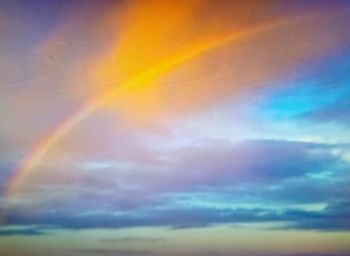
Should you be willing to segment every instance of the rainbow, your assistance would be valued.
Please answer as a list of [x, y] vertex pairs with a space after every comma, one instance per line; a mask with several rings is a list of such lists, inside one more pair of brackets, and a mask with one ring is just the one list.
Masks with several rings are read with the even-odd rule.
[[128, 79], [118, 87], [109, 90], [88, 101], [80, 108], [62, 122], [46, 136], [33, 148], [31, 152], [19, 165], [10, 179], [5, 190], [6, 197], [12, 197], [20, 193], [21, 189], [27, 180], [50, 150], [61, 140], [75, 127], [86, 118], [109, 102], [117, 100], [126, 93], [133, 93], [160, 77], [168, 73], [180, 64], [185, 63], [202, 56], [211, 50], [233, 43], [248, 39], [258, 35], [272, 30], [287, 24], [288, 19], [281, 19], [254, 26], [249, 28], [238, 30], [233, 33], [200, 43], [193, 45], [186, 50], [142, 71]]

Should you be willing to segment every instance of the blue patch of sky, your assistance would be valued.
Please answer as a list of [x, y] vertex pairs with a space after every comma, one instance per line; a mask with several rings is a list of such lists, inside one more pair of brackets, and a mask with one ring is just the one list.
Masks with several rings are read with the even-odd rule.
[[303, 115], [319, 109], [323, 109], [335, 104], [345, 98], [350, 96], [350, 50], [346, 50], [314, 64], [310, 69], [308, 76], [295, 81], [286, 82], [277, 86], [266, 89], [266, 95], [265, 99], [256, 111], [259, 116], [268, 119], [293, 119], [303, 117]]

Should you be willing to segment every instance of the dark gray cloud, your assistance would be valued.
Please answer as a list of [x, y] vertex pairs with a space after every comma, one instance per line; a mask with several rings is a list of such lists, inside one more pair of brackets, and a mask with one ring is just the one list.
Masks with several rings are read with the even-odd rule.
[[142, 237], [120, 237], [118, 238], [108, 238], [100, 240], [103, 242], [110, 243], [156, 243], [161, 242], [166, 240], [164, 238], [160, 238]]
[[[344, 230], [345, 231], [350, 230], [350, 201], [346, 200], [348, 201], [343, 201], [337, 202], [329, 206], [324, 210], [315, 218], [300, 218], [298, 221], [291, 225], [292, 228], [305, 229], [310, 229], [330, 231]], [[310, 216], [305, 216], [308, 217]]]
[[315, 203], [332, 202], [341, 199], [345, 199], [350, 197], [350, 192], [349, 188], [350, 184], [350, 178], [335, 174], [333, 177], [328, 177], [324, 179], [316, 180], [318, 179], [310, 179], [303, 177], [279, 183], [276, 187], [269, 188], [269, 187], [260, 186], [249, 192], [249, 187], [245, 192], [249, 195], [249, 193], [255, 198], [259, 198], [262, 200], [267, 199], [271, 202], [284, 203], [296, 203], [294, 204], [302, 203], [306, 204], [311, 203]]
[[0, 236], [32, 236], [45, 235], [49, 234], [49, 233], [39, 228], [34, 228], [28, 227], [30, 228], [25, 227], [23, 228], [0, 228]]
[[73, 252], [78, 253], [76, 252], [81, 253], [85, 255], [87, 254], [88, 255], [92, 254], [93, 255], [104, 255], [123, 256], [144, 256], [142, 255], [148, 256], [153, 255], [150, 251], [140, 250], [141, 251], [133, 250], [113, 250], [93, 248], [91, 249], [83, 249], [75, 251]]
[[[350, 230], [350, 206], [349, 201], [342, 201], [331, 204], [323, 210], [317, 211], [288, 208], [282, 210], [278, 209], [260, 208], [249, 209], [243, 208], [230, 209], [230, 208], [223, 209], [192, 207], [184, 208], [175, 207], [166, 209], [150, 209], [142, 211], [128, 212], [121, 215], [116, 215], [112, 213], [102, 213], [78, 216], [74, 215], [66, 215], [42, 213], [33, 216], [26, 216], [22, 214], [12, 214], [8, 219], [8, 224], [27, 225], [52, 226], [49, 230], [62, 229], [72, 229], [70, 230], [101, 228], [113, 229], [135, 227], [162, 227], [182, 228], [203, 227], [226, 223], [226, 224], [282, 221], [290, 223], [282, 228], [301, 229], [330, 230]], [[43, 229], [48, 231], [48, 228]]]

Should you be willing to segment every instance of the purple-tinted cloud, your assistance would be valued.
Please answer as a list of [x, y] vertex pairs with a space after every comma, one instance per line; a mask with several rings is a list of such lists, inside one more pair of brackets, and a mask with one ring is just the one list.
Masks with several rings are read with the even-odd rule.
[[[21, 205], [11, 204], [5, 207], [6, 225], [20, 225], [51, 226], [58, 229], [126, 228], [135, 227], [166, 227], [179, 228], [202, 227], [210, 225], [258, 222], [288, 222], [286, 228], [328, 230], [350, 230], [349, 208], [346, 200], [350, 194], [348, 187], [350, 180], [345, 171], [349, 166], [339, 154], [333, 154], [334, 150], [347, 150], [348, 145], [340, 145], [264, 140], [252, 140], [234, 144], [224, 141], [212, 141], [203, 143], [199, 146], [182, 148], [181, 150], [171, 151], [171, 158], [165, 158], [166, 164], [152, 162], [152, 167], [145, 165], [126, 172], [120, 171], [114, 181], [112, 170], [107, 174], [103, 171], [89, 173], [77, 187], [72, 184], [53, 184], [36, 188], [41, 199], [37, 202], [27, 197], [29, 203]], [[304, 204], [321, 203], [329, 206], [324, 209], [316, 210], [306, 210], [306, 208], [294, 208], [293, 204]], [[279, 205], [276, 209], [263, 206], [245, 207], [244, 204], [256, 204], [256, 202]], [[179, 193], [184, 195], [187, 203], [179, 204]], [[211, 206], [211, 202], [226, 202], [219, 207]], [[200, 198], [201, 193], [207, 193], [212, 199]], [[197, 200], [208, 203], [205, 205], [196, 205]], [[160, 158], [169, 153], [164, 151]]]

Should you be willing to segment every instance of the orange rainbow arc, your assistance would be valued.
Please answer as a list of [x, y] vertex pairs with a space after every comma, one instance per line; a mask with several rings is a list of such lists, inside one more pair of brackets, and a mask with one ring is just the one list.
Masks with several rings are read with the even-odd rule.
[[160, 77], [168, 73], [178, 65], [184, 63], [188, 62], [203, 55], [210, 50], [221, 47], [230, 43], [236, 43], [267, 32], [287, 24], [288, 18], [257, 25], [250, 28], [240, 30], [225, 36], [199, 44], [194, 45], [183, 52], [165, 60], [157, 65], [151, 67], [139, 73], [127, 80], [118, 87], [110, 90], [92, 99], [71, 115], [40, 141], [38, 144], [17, 168], [9, 181], [5, 191], [7, 197], [12, 197], [20, 193], [22, 187], [25, 183], [27, 179], [44, 158], [47, 153], [75, 127], [83, 120], [112, 100], [116, 100], [125, 93], [134, 92]]

